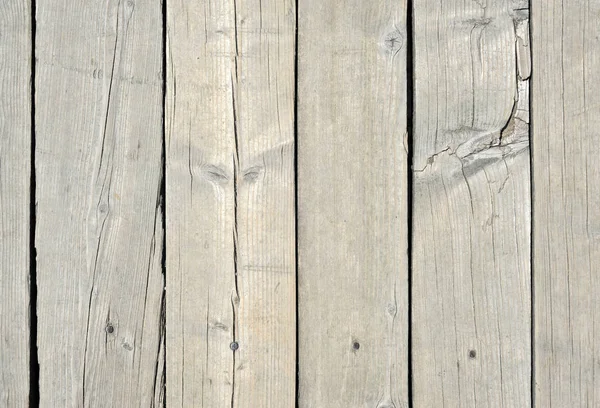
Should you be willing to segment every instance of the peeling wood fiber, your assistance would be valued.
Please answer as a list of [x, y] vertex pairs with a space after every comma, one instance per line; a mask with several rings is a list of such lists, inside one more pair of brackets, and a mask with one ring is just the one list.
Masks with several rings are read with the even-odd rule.
[[261, 408], [600, 407], [600, 315], [598, 267], [600, 256], [600, 93], [600, 0], [106, 0], [100, 1], [0, 0], [0, 407], [208, 407]]
[[415, 47], [415, 104], [413, 174], [412, 331], [413, 391], [415, 407], [452, 406], [531, 406], [530, 221], [529, 126], [529, 60], [527, 31], [527, 3], [507, 1], [427, 1], [414, 1]]

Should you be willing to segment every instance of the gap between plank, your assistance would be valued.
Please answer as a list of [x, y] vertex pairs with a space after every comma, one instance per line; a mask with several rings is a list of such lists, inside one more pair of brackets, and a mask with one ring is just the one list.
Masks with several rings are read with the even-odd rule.
[[37, 256], [35, 245], [36, 219], [37, 204], [36, 199], [35, 149], [35, 83], [36, 61], [35, 51], [36, 29], [36, 1], [32, 0], [31, 7], [31, 77], [30, 81], [31, 95], [31, 120], [31, 145], [30, 168], [30, 230], [29, 243], [30, 265], [29, 290], [30, 299], [29, 322], [30, 331], [29, 374], [29, 407], [39, 407], [40, 398], [39, 387], [39, 373], [40, 369], [39, 364], [37, 344]]
[[299, 4], [299, 0], [295, 1], [295, 33], [294, 56], [294, 148], [294, 211], [295, 223], [294, 227], [295, 235], [295, 291], [296, 300], [295, 304], [296, 330], [296, 368], [295, 385], [295, 408], [299, 408], [299, 372], [300, 368], [299, 345], [299, 283], [298, 240], [298, 149], [298, 59], [298, 40]]
[[161, 307], [162, 311], [160, 319], [162, 320], [162, 331], [161, 335], [164, 343], [162, 383], [163, 393], [162, 407], [166, 408], [166, 381], [167, 355], [168, 351], [167, 344], [166, 327], [167, 323], [166, 314], [166, 274], [166, 244], [167, 236], [166, 213], [166, 133], [165, 129], [166, 119], [165, 111], [166, 103], [167, 77], [167, 52], [166, 48], [167, 40], [167, 0], [162, 0], [162, 81], [162, 124], [161, 135], [162, 139], [161, 164], [161, 173], [160, 200], [162, 208], [162, 225], [163, 231], [162, 250], [161, 265], [163, 277], [163, 287]]
[[532, 11], [532, 0], [529, 0], [528, 5], [529, 13], [528, 17], [529, 21], [528, 27], [529, 33], [529, 54], [531, 70], [529, 77], [529, 136], [530, 187], [530, 292], [530, 313], [531, 317], [530, 322], [530, 344], [531, 352], [530, 371], [531, 375], [530, 384], [530, 396], [531, 400], [530, 404], [531, 408], [535, 408], [535, 313], [535, 292], [534, 269], [534, 184], [533, 129], [533, 108], [533, 88], [534, 84], [533, 77], [535, 73], [533, 70], [533, 48]]
[[408, 292], [408, 342], [407, 346], [408, 352], [408, 403], [410, 408], [413, 408], [413, 380], [412, 339], [412, 271], [413, 273], [412, 264], [413, 259], [412, 254], [413, 243], [412, 241], [413, 195], [413, 149], [412, 149], [414, 134], [413, 124], [414, 100], [414, 85], [413, 48], [414, 42], [413, 25], [414, 21], [413, 14], [413, 0], [407, 0], [407, 59], [406, 63], [407, 71], [407, 134], [407, 191], [407, 238]]

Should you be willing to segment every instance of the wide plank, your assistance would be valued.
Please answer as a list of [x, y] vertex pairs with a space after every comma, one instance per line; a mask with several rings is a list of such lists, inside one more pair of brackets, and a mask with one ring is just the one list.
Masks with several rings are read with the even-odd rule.
[[163, 235], [160, 194], [162, 142], [162, 17], [160, 1], [111, 0], [102, 2], [66, 2], [58, 0], [38, 0], [36, 12], [36, 174], [37, 211], [35, 244], [37, 249], [38, 283], [38, 342], [40, 370], [40, 406], [119, 407], [162, 405], [163, 337], [161, 314], [164, 283], [161, 264]]
[[193, 3], [171, 2], [167, 3], [167, 93], [165, 126], [167, 153], [167, 405], [176, 407], [293, 407], [295, 398], [296, 326], [295, 309], [294, 92], [295, 5], [292, 0], [206, 1]]
[[600, 168], [598, 161], [600, 154], [600, 96], [597, 91], [600, 75], [600, 0], [532, 0], [533, 84], [532, 88], [534, 213], [533, 223], [535, 302], [535, 406], [540, 407], [600, 407], [600, 304], [597, 297], [600, 292], [599, 266], [600, 262]]
[[408, 233], [407, 214], [407, 61], [406, 2], [391, 0], [370, 1], [354, 0], [307, 0], [299, 3], [298, 42], [298, 236], [299, 336], [299, 408], [335, 407], [408, 407], [408, 275], [407, 248]]
[[31, 2], [19, 0], [0, 2], [0, 213], [1, 217], [0, 226], [0, 407], [27, 407], [29, 399], [30, 325], [30, 290], [30, 196], [32, 134], [31, 129], [31, 70], [32, 66], [31, 21]]
[[529, 101], [528, 3], [524, 0], [474, 1], [451, 0], [414, 1], [414, 48], [415, 108], [413, 146], [413, 189], [412, 346], [414, 407], [531, 407], [530, 377], [531, 373], [530, 214]]

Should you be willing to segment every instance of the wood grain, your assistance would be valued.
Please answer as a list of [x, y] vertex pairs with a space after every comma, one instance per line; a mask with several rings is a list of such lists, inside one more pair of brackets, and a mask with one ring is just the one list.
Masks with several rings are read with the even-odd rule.
[[600, 362], [600, 315], [598, 267], [600, 259], [600, 169], [598, 162], [600, 151], [600, 98], [597, 89], [600, 78], [600, 0], [572, 1], [549, 1], [533, 0], [532, 5], [533, 67], [533, 141], [534, 225], [535, 331], [535, 404], [539, 407], [600, 407]]
[[529, 62], [527, 26], [528, 6], [525, 1], [447, 1], [427, 0], [414, 2], [415, 78], [413, 237], [413, 382], [415, 407], [527, 407], [531, 405], [530, 379], [531, 369], [530, 223], [529, 122], [528, 92]]
[[161, 308], [164, 282], [161, 267], [163, 232], [160, 199], [161, 162], [162, 72], [161, 4], [155, 1], [117, 1], [68, 3], [57, 0], [39, 0], [37, 4], [36, 57], [36, 186], [37, 208], [36, 240], [38, 275], [38, 341], [40, 372], [40, 406], [160, 406], [162, 402], [162, 336]]
[[292, 0], [265, 0], [218, 2], [209, 0], [196, 3], [168, 2], [168, 58], [166, 128], [167, 160], [167, 318], [169, 323], [167, 327], [167, 401], [169, 406], [240, 407], [289, 407], [294, 405], [296, 348], [295, 313], [294, 92], [295, 5]]
[[406, 1], [367, 1], [305, 0], [299, 4], [298, 119], [299, 372], [299, 408], [335, 407], [408, 407], [408, 322], [406, 109], [407, 105], [406, 56]]
[[31, 6], [29, 1], [0, 2], [0, 216], [0, 407], [27, 407], [29, 396], [30, 323], [30, 227], [31, 127]]

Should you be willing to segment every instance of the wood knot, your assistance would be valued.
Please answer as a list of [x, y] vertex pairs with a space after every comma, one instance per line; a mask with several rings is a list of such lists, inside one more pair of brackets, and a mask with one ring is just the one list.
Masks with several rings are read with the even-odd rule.
[[106, 203], [102, 203], [98, 205], [98, 212], [103, 215], [107, 213], [108, 211], [108, 205]]
[[213, 323], [212, 326], [213, 329], [217, 329], [219, 330], [226, 331], [228, 330], [228, 326], [220, 322], [217, 321]]
[[485, 27], [490, 24], [493, 20], [492, 18], [486, 17], [482, 17], [480, 18], [476, 18], [465, 20], [466, 24], [471, 27], [474, 28], [481, 28]]
[[202, 168], [202, 174], [206, 180], [210, 182], [222, 185], [226, 184], [230, 180], [226, 173], [222, 168], [212, 165], [204, 165]]
[[396, 304], [389, 303], [386, 308], [387, 312], [390, 316], [395, 317], [397, 313], [397, 308]]
[[258, 166], [254, 166], [246, 170], [243, 175], [244, 181], [249, 182], [247, 183], [252, 183], [256, 182], [260, 175], [262, 170], [262, 168]]
[[394, 30], [386, 34], [383, 39], [383, 46], [387, 54], [394, 55], [401, 50], [404, 45], [405, 41], [405, 35], [397, 29]]

